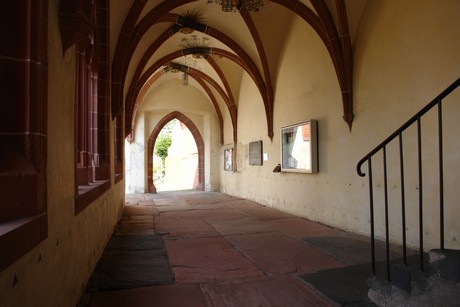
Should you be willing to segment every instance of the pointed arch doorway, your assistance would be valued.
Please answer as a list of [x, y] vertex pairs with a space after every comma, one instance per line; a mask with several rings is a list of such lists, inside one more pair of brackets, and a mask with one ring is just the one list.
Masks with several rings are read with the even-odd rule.
[[148, 142], [148, 163], [147, 167], [148, 171], [148, 193], [157, 193], [157, 189], [154, 183], [153, 176], [153, 169], [154, 165], [153, 161], [154, 147], [159, 134], [165, 125], [173, 119], [177, 119], [187, 127], [191, 133], [195, 141], [198, 153], [198, 162], [196, 174], [196, 179], [193, 185], [194, 190], [204, 191], [204, 142], [198, 129], [191, 119], [180, 112], [175, 111], [168, 114], [160, 120], [151, 133]]

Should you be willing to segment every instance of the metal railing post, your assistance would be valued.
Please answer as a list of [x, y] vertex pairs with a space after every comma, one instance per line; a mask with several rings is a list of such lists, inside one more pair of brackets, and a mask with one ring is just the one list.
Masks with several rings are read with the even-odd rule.
[[424, 261], [423, 251], [424, 241], [423, 243], [424, 238], [423, 231], [423, 176], [422, 149], [421, 126], [421, 121], [420, 116], [417, 120], [417, 128], [418, 150], [418, 168], [419, 200], [419, 242], [420, 264], [420, 270], [423, 271], [424, 267], [423, 261]]
[[403, 259], [404, 265], [407, 265], [407, 258], [406, 225], [405, 199], [405, 186], [404, 165], [403, 142], [402, 132], [400, 132], [399, 135], [399, 142], [400, 164], [400, 169], [401, 191], [401, 205], [402, 223], [402, 227]]
[[440, 99], [438, 103], [438, 129], [439, 151], [439, 177], [440, 205], [440, 249], [444, 251], [444, 182], [443, 159], [443, 141], [442, 118], [442, 100]]
[[376, 274], [375, 255], [375, 230], [374, 211], [373, 190], [373, 181], [372, 168], [372, 164], [371, 157], [369, 157], [368, 162], [369, 189], [370, 201], [370, 212], [371, 234], [371, 256], [372, 274], [374, 275]]
[[390, 272], [390, 258], [389, 247], [390, 249], [389, 242], [389, 216], [388, 203], [388, 199], [387, 168], [387, 161], [386, 146], [383, 146], [383, 156], [384, 178], [384, 201], [385, 223], [385, 232], [386, 262], [386, 269], [387, 281], [391, 281]]

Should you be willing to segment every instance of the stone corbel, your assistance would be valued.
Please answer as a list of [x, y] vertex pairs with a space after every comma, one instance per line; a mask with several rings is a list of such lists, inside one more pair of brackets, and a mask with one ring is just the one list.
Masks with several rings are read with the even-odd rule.
[[76, 1], [82, 5], [74, 4], [70, 4], [68, 0], [61, 0], [61, 3], [59, 13], [59, 24], [61, 36], [63, 51], [63, 55], [73, 45], [79, 42], [89, 39], [89, 36], [93, 28], [91, 14], [89, 10], [82, 10], [78, 8], [84, 7], [83, 0]]

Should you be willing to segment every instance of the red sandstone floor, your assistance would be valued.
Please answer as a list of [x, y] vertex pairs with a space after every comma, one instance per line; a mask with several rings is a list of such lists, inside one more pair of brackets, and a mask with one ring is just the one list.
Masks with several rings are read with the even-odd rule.
[[121, 290], [96, 292], [86, 295], [87, 306], [252, 306], [335, 306], [339, 304], [304, 280], [299, 276], [324, 270], [340, 268], [360, 263], [359, 257], [350, 258], [350, 253], [345, 250], [346, 257], [320, 248], [308, 242], [330, 238], [347, 238], [348, 234], [247, 200], [232, 197], [218, 193], [186, 192], [167, 192], [158, 194], [147, 194], [127, 195], [126, 199], [127, 205], [117, 230], [118, 235], [126, 236], [135, 235], [161, 235], [174, 277], [172, 283]]

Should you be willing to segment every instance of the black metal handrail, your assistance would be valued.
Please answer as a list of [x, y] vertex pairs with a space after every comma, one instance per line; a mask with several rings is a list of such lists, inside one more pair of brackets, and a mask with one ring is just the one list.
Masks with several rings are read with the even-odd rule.
[[366, 175], [362, 170], [362, 166], [366, 161], [368, 165], [369, 185], [370, 207], [371, 241], [372, 274], [375, 274], [375, 233], [374, 210], [373, 180], [372, 175], [372, 157], [379, 152], [383, 151], [384, 200], [386, 253], [386, 270], [387, 280], [390, 280], [389, 226], [388, 205], [387, 168], [386, 146], [398, 137], [399, 141], [400, 171], [401, 189], [401, 201], [403, 260], [405, 265], [407, 264], [406, 223], [405, 193], [404, 180], [403, 132], [416, 123], [417, 127], [418, 155], [418, 181], [419, 189], [418, 193], [419, 203], [419, 244], [420, 270], [424, 271], [423, 238], [423, 196], [422, 153], [421, 117], [437, 105], [438, 109], [439, 163], [440, 219], [440, 249], [444, 249], [444, 200], [443, 145], [442, 118], [442, 101], [460, 85], [460, 77], [440, 94], [387, 138], [359, 161], [357, 165], [357, 174], [362, 177]]

